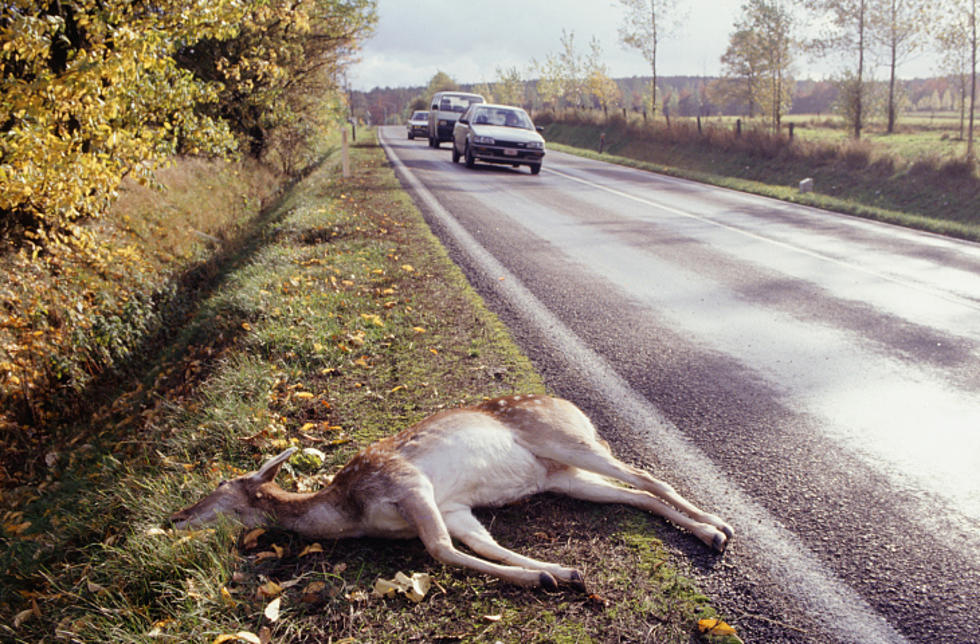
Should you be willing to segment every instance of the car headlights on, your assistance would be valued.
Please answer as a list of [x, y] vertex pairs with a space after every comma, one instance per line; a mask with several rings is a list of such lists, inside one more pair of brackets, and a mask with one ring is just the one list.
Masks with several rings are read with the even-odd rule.
[[529, 149], [534, 149], [541, 150], [545, 148], [543, 142], [532, 141], [527, 143], [526, 147]]
[[480, 136], [478, 135], [473, 137], [473, 143], [477, 144], [486, 145], [494, 145], [496, 140], [492, 137], [486, 136]]

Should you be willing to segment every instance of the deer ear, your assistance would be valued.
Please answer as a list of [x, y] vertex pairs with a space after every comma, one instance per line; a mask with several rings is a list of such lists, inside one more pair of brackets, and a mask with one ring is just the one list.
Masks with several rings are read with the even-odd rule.
[[297, 451], [297, 447], [291, 447], [264, 463], [260, 469], [250, 477], [262, 483], [271, 481], [274, 479], [282, 465], [289, 459], [291, 455]]

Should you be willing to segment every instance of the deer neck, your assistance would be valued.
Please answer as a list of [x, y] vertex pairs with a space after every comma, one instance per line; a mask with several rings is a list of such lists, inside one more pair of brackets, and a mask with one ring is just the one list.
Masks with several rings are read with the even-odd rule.
[[313, 493], [296, 493], [287, 491], [272, 483], [267, 483], [259, 487], [255, 494], [255, 502], [273, 521], [276, 525], [310, 538], [336, 538], [359, 535], [358, 526], [340, 502], [342, 497], [330, 486]]

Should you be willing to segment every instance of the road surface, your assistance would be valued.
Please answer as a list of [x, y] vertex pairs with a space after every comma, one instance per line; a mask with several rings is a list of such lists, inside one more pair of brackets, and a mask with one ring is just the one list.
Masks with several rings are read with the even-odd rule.
[[692, 572], [749, 641], [931, 642], [980, 641], [980, 258], [980, 246], [549, 151], [541, 175], [532, 177], [525, 168], [453, 165], [447, 143], [438, 151], [405, 139], [403, 128], [383, 128], [381, 134], [390, 157], [433, 229], [544, 376], [551, 390], [580, 404], [621, 456], [649, 468], [702, 506], [730, 520], [737, 536], [723, 559], [705, 552], [696, 540], [678, 531], [667, 539], [692, 562]]

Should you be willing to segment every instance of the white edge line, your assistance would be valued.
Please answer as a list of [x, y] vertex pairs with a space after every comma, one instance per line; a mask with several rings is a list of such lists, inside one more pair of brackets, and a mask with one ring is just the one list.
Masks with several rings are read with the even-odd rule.
[[649, 439], [648, 444], [657, 446], [657, 459], [670, 469], [686, 473], [686, 479], [694, 493], [701, 499], [712, 499], [727, 509], [736, 529], [736, 538], [745, 543], [765, 564], [771, 577], [795, 598], [822, 627], [845, 641], [900, 643], [907, 641], [886, 619], [877, 613], [864, 599], [829, 570], [791, 532], [780, 526], [774, 516], [712, 468], [704, 467], [711, 460], [652, 405], [626, 382], [603, 357], [591, 350], [578, 336], [547, 310], [527, 288], [472, 237], [392, 151], [379, 131], [378, 139], [396, 170], [459, 243], [462, 249], [485, 273], [504, 278], [494, 282], [501, 295], [523, 313], [539, 331], [554, 338], [554, 343], [571, 361], [581, 365], [590, 385], [607, 399], [623, 401], [619, 413], [634, 426], [635, 430]]

